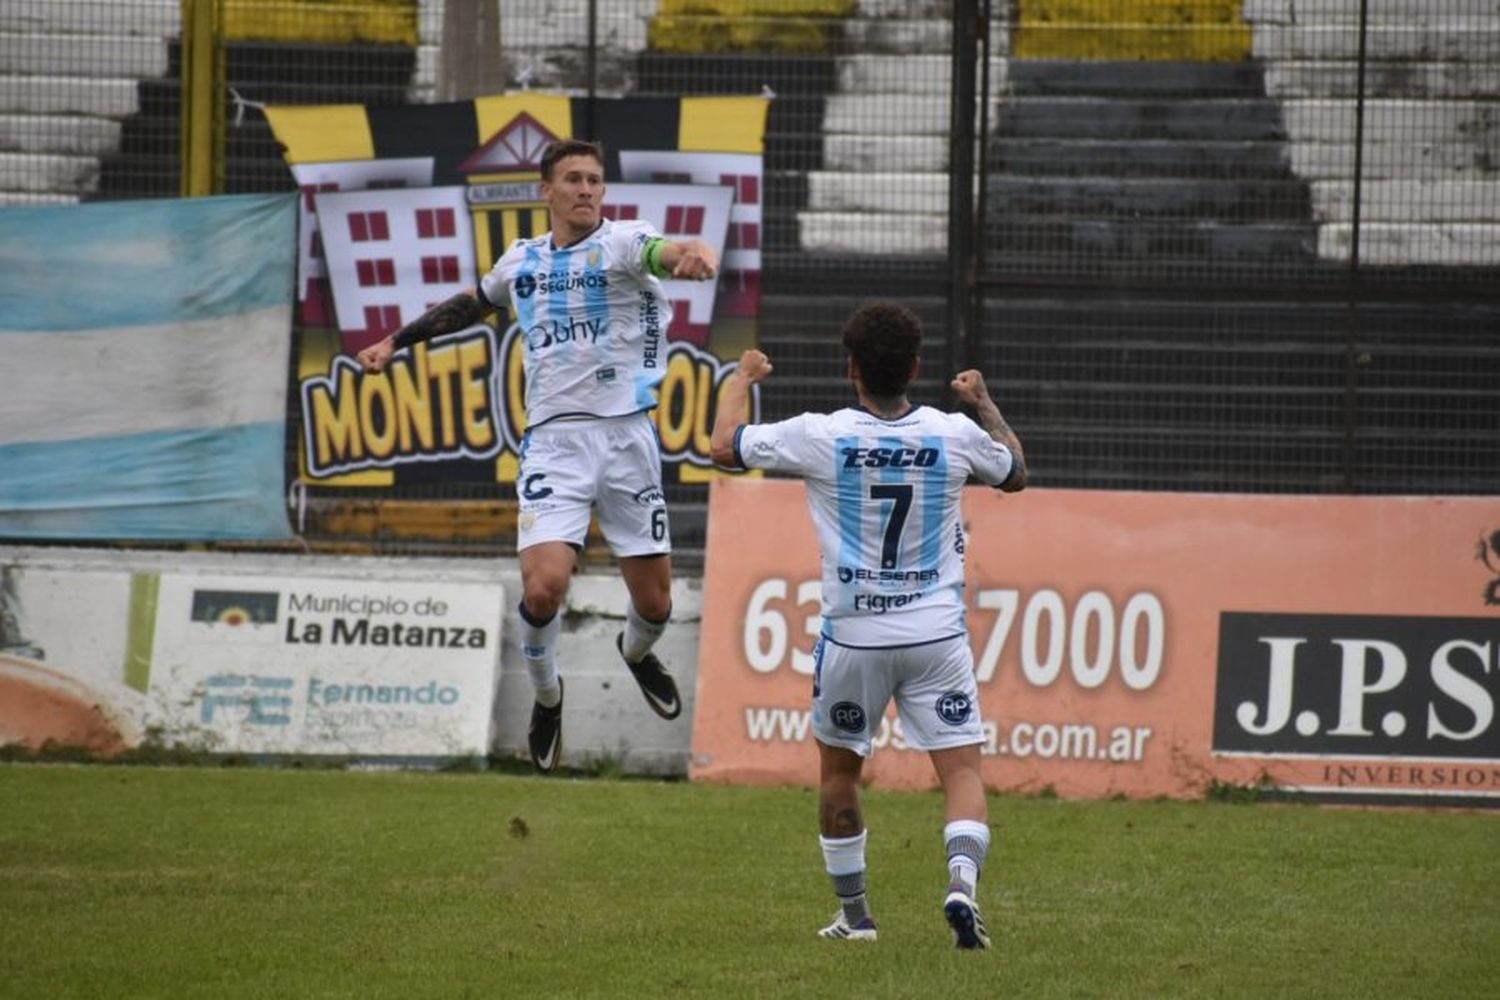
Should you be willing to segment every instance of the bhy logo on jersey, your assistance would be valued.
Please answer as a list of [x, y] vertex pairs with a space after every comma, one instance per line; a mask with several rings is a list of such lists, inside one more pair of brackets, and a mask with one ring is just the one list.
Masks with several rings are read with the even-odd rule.
[[[736, 363], [728, 363], [686, 341], [671, 341], [653, 374], [661, 375], [654, 389], [658, 405], [651, 411], [659, 436], [664, 463], [683, 463], [702, 468], [712, 468], [711, 433], [716, 411]], [[500, 346], [502, 381], [501, 431], [507, 448], [518, 455], [527, 424], [524, 396], [524, 359], [532, 334], [513, 324], [507, 331]], [[752, 390], [750, 422], [758, 422], [760, 413], [758, 385]]]

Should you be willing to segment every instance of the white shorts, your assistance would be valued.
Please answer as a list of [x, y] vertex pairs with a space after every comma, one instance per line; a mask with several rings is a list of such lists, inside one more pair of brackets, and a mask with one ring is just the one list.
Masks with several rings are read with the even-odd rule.
[[812, 717], [815, 737], [824, 744], [845, 748], [866, 758], [890, 700], [894, 696], [905, 744], [923, 750], [937, 750], [978, 743], [983, 741], [973, 660], [967, 634], [919, 645], [875, 649], [848, 647], [820, 638], [813, 649], [815, 662]]
[[581, 549], [586, 541], [592, 509], [597, 507], [600, 529], [616, 557], [662, 554], [671, 550], [667, 509], [661, 485], [660, 448], [654, 423], [646, 413], [618, 417], [581, 420], [554, 420], [528, 432], [522, 444], [517, 489], [519, 504], [518, 551], [544, 542], [562, 541]]

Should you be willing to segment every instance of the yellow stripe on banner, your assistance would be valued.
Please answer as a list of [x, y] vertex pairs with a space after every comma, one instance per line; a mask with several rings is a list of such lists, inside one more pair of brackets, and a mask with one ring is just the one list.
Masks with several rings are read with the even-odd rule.
[[762, 470], [757, 469], [746, 472], [739, 472], [694, 466], [687, 463], [683, 463], [678, 466], [679, 472], [679, 482], [684, 484], [695, 483], [704, 483], [723, 478], [763, 478]]
[[276, 138], [286, 149], [285, 158], [289, 164], [372, 159], [375, 155], [374, 144], [365, 107], [361, 105], [327, 105], [302, 107], [266, 107], [265, 113]]
[[559, 139], [571, 138], [572, 128], [571, 98], [564, 96], [528, 93], [488, 96], [475, 98], [474, 102], [479, 145], [486, 143], [519, 114], [525, 112]]
[[550, 232], [550, 219], [549, 210], [545, 208], [532, 209], [531, 222], [531, 230], [532, 236], [538, 236]]
[[769, 103], [763, 96], [746, 97], [686, 97], [681, 99], [680, 106], [678, 147], [682, 151], [694, 151], [761, 154]]

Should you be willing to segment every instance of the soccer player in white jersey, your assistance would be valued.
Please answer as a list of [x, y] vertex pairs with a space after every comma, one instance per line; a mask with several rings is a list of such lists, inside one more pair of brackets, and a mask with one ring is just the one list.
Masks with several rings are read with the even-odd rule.
[[513, 243], [475, 289], [464, 290], [358, 354], [365, 372], [382, 372], [396, 350], [471, 326], [509, 299], [526, 340], [523, 362], [528, 423], [518, 476], [521, 649], [536, 691], [527, 743], [535, 767], [543, 773], [553, 771], [560, 757], [563, 686], [556, 661], [561, 609], [595, 506], [602, 531], [618, 561], [630, 598], [625, 626], [616, 644], [652, 709], [663, 718], [677, 718], [682, 706], [675, 682], [651, 650], [665, 629], [671, 610], [670, 540], [657, 434], [647, 411], [656, 406], [655, 391], [666, 371], [666, 332], [673, 315], [660, 278], [711, 280], [719, 270], [716, 252], [701, 240], [670, 242], [647, 223], [603, 220], [604, 154], [599, 144], [569, 139], [552, 144], [542, 157], [540, 191], [551, 212], [551, 232]]
[[822, 630], [814, 650], [813, 723], [820, 759], [820, 846], [841, 907], [833, 922], [818, 933], [828, 939], [874, 940], [878, 933], [865, 892], [865, 830], [858, 796], [862, 764], [893, 696], [908, 745], [927, 750], [947, 801], [944, 838], [950, 874], [943, 909], [959, 949], [987, 949], [990, 941], [977, 902], [977, 885], [989, 844], [986, 797], [980, 774], [981, 725], [972, 656], [964, 616], [964, 537], [959, 496], [969, 476], [1011, 493], [1025, 488], [1026, 468], [1020, 442], [994, 405], [979, 371], [963, 370], [950, 383], [959, 400], [975, 408], [978, 421], [909, 402], [906, 389], [918, 370], [921, 326], [911, 311], [891, 303], [874, 303], [855, 312], [842, 332], [848, 371], [859, 404], [831, 414], [806, 413], [774, 424], [746, 425], [750, 387], [768, 377], [773, 367], [761, 351], [746, 350], [720, 401], [711, 440], [713, 459], [722, 465], [787, 473], [803, 478], [822, 556]]

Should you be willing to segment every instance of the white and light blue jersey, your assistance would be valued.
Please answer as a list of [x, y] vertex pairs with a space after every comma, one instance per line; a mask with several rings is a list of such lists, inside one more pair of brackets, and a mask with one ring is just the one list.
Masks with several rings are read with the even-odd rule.
[[960, 508], [960, 493], [969, 475], [997, 487], [1009, 477], [1014, 466], [1013, 454], [964, 415], [919, 406], [890, 421], [854, 407], [831, 414], [804, 414], [782, 422], [741, 427], [735, 438], [736, 456], [745, 467], [792, 473], [806, 480], [808, 502], [822, 553], [822, 635], [841, 645], [871, 648], [910, 645], [964, 635], [964, 538]]
[[508, 295], [525, 341], [523, 364], [529, 427], [565, 416], [616, 417], [650, 409], [656, 405], [656, 390], [666, 371], [666, 332], [673, 314], [661, 283], [641, 263], [645, 246], [661, 236], [648, 222], [604, 220], [588, 237], [566, 248], [555, 247], [551, 234], [515, 241], [480, 283], [481, 293], [490, 303], [501, 304]]

